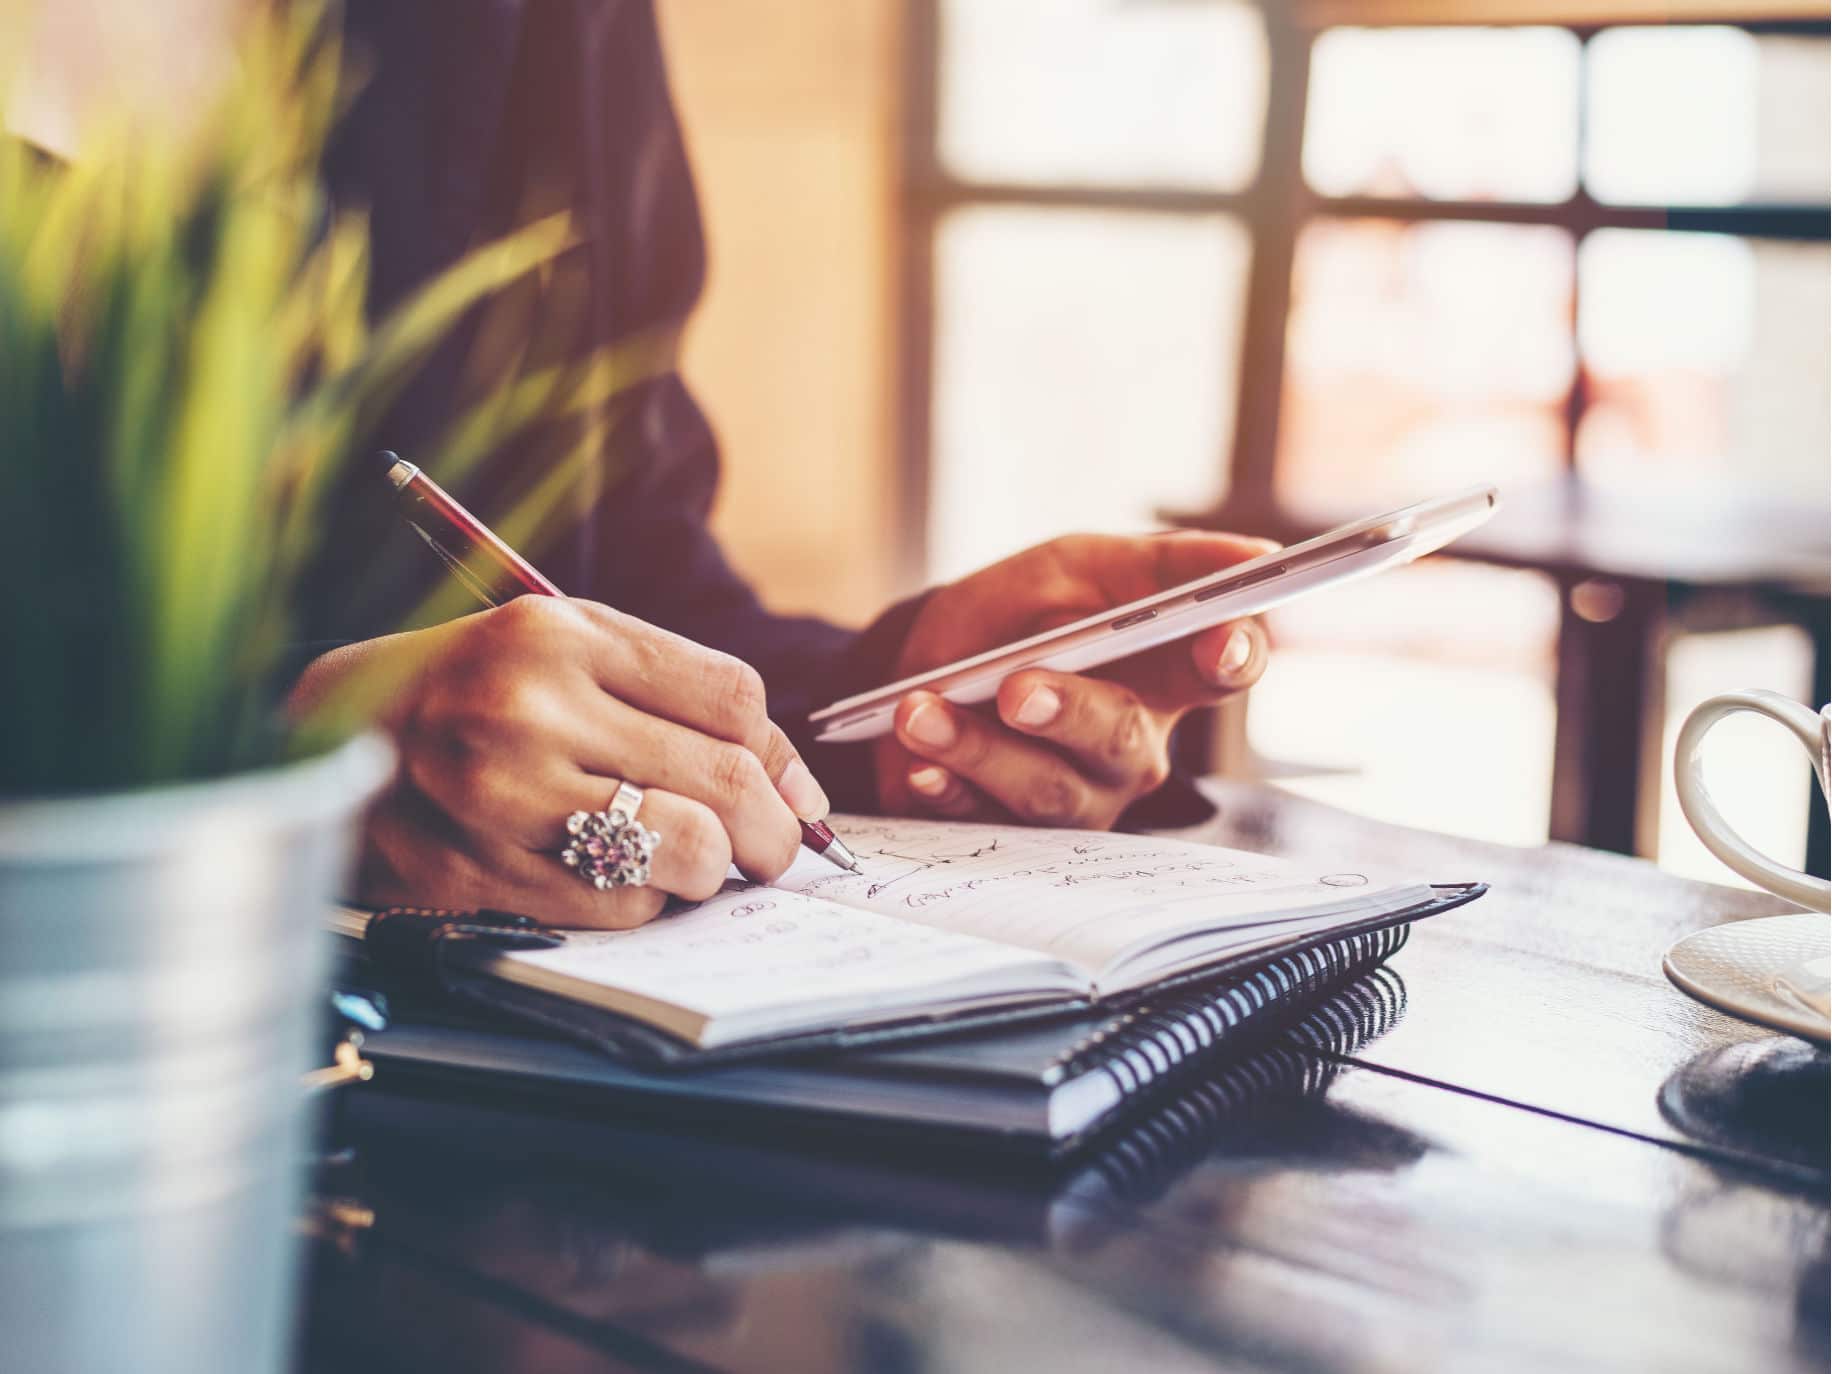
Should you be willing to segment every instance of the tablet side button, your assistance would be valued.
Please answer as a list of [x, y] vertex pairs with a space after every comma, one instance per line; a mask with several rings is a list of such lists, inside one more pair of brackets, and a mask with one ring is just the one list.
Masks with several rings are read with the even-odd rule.
[[1113, 622], [1110, 627], [1113, 631], [1119, 631], [1138, 625], [1146, 623], [1156, 618], [1157, 612], [1150, 609], [1146, 609], [1121, 618]]
[[1237, 592], [1275, 579], [1289, 572], [1289, 564], [1281, 563], [1241, 578], [1213, 586], [1197, 592], [1192, 599], [1198, 602], [1210, 600], [1225, 594]]

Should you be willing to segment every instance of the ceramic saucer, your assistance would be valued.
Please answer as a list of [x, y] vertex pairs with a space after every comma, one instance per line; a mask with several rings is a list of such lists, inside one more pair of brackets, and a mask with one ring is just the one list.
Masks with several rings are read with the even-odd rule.
[[1807, 959], [1825, 957], [1832, 948], [1832, 921], [1823, 913], [1806, 912], [1726, 923], [1691, 935], [1675, 943], [1663, 957], [1663, 969], [1670, 981], [1689, 996], [1726, 1014], [1824, 1045], [1832, 1039], [1832, 1022], [1774, 989], [1774, 979]]

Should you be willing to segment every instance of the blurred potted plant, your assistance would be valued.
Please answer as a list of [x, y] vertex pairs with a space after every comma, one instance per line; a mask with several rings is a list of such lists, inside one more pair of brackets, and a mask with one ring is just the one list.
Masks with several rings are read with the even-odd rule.
[[323, 908], [342, 882], [359, 811], [391, 769], [386, 743], [344, 726], [305, 733], [281, 724], [277, 675], [296, 583], [320, 533], [326, 485], [410, 370], [474, 303], [563, 249], [567, 225], [547, 220], [468, 258], [373, 329], [365, 320], [367, 232], [360, 218], [327, 215], [315, 170], [338, 97], [339, 58], [323, 11], [292, 5], [250, 27], [239, 71], [193, 137], [157, 145], [123, 128], [68, 167], [0, 137], [0, 554], [14, 571], [0, 614], [0, 1224], [0, 1318], [11, 1366], [46, 1374], [82, 1369], [250, 1374], [280, 1367], [289, 1333], [293, 1216], [303, 1155], [301, 1088], [323, 999]]

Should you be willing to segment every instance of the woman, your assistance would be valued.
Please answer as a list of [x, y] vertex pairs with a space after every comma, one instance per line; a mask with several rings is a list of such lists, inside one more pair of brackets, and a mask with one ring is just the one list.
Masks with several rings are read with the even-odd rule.
[[[1249, 686], [1263, 671], [1266, 640], [1255, 623], [1222, 627], [1129, 661], [1101, 678], [1028, 670], [1003, 683], [994, 713], [961, 709], [923, 692], [900, 703], [894, 736], [869, 745], [813, 746], [804, 722], [813, 707], [1260, 554], [1262, 542], [1223, 535], [1058, 539], [888, 611], [863, 633], [769, 614], [724, 560], [705, 523], [718, 475], [714, 437], [677, 376], [669, 372], [630, 395], [565, 494], [566, 519], [530, 553], [571, 598], [527, 598], [426, 629], [389, 635], [442, 572], [396, 521], [379, 473], [355, 472], [339, 496], [337, 529], [303, 612], [310, 639], [332, 645], [302, 671], [294, 699], [303, 709], [377, 662], [399, 658], [411, 669], [386, 714], [400, 748], [401, 774], [368, 823], [360, 898], [526, 910], [563, 924], [622, 927], [653, 918], [670, 894], [697, 900], [718, 889], [731, 863], [762, 880], [780, 876], [798, 851], [798, 819], [819, 819], [834, 800], [847, 807], [1104, 828], [1168, 776], [1168, 733], [1182, 713]], [[701, 291], [705, 247], [649, 0], [357, 0], [346, 7], [347, 46], [363, 77], [326, 166], [334, 198], [371, 210], [374, 310], [379, 312], [463, 254], [536, 214], [569, 210], [582, 239], [520, 311], [506, 351], [519, 366], [582, 359], [617, 341], [678, 326]], [[641, 820], [661, 836], [647, 885], [598, 890], [559, 861], [569, 813], [602, 809], [624, 781], [645, 789]], [[415, 381], [378, 437], [409, 456], [430, 451], [479, 378], [477, 362], [505, 352], [503, 331], [475, 323]], [[551, 471], [555, 443], [578, 438], [577, 423], [555, 421], [496, 451], [458, 486], [458, 497], [489, 520]], [[233, 0], [198, 0], [177, 48], [201, 53], [232, 19]]]

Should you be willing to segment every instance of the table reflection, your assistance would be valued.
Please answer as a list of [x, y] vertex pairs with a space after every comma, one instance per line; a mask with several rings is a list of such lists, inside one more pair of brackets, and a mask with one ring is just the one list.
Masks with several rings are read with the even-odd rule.
[[326, 1367], [356, 1356], [447, 1362], [452, 1369], [597, 1368], [604, 1360], [683, 1368], [740, 1342], [746, 1366], [814, 1370], [896, 1362], [898, 1296], [922, 1291], [932, 1252], [966, 1243], [1082, 1259], [1109, 1250], [1162, 1264], [1190, 1245], [1212, 1244], [1218, 1213], [1245, 1203], [1235, 1187], [1179, 1189], [1196, 1171], [1243, 1181], [1274, 1160], [1279, 1170], [1398, 1169], [1419, 1157], [1426, 1143], [1390, 1125], [1329, 1104], [1327, 1094], [1347, 1056], [1404, 1016], [1405, 982], [1384, 968], [1341, 990], [1288, 1032], [1191, 1078], [1178, 1094], [1075, 1157], [1050, 1162], [948, 1140], [802, 1138], [750, 1131], [729, 1117], [702, 1130], [546, 1110], [367, 1090], [349, 1097], [337, 1134], [357, 1148], [321, 1185], [347, 1215], [374, 1215], [355, 1242], [318, 1248], [310, 1358]]

